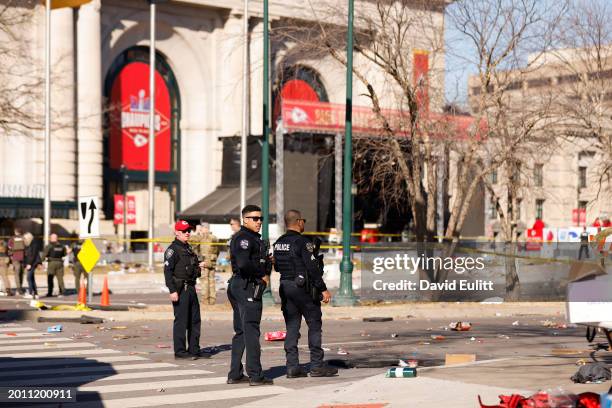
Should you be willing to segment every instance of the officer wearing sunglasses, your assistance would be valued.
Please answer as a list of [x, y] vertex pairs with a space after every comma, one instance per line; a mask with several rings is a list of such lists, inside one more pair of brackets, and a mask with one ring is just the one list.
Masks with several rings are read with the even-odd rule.
[[[262, 312], [262, 293], [269, 281], [269, 277], [272, 267], [271, 258], [267, 253], [267, 248], [259, 233], [263, 219], [260, 207], [253, 205], [246, 205], [242, 211], [243, 224], [238, 232], [234, 234], [229, 245], [231, 263], [233, 274], [228, 283], [227, 295], [233, 309], [233, 315], [234, 335], [232, 340], [231, 365], [227, 380], [228, 384], [248, 383], [252, 386], [267, 385], [272, 385], [274, 380], [264, 377], [261, 364], [260, 327]], [[244, 375], [244, 368], [241, 361], [246, 348], [246, 372], [248, 377]]]

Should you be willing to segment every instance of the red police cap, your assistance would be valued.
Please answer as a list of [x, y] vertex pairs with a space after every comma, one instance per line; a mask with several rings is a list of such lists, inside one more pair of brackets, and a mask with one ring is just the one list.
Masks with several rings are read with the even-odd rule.
[[177, 222], [175, 224], [175, 231], [186, 231], [191, 229], [190, 225], [187, 221], [183, 220], [177, 220]]

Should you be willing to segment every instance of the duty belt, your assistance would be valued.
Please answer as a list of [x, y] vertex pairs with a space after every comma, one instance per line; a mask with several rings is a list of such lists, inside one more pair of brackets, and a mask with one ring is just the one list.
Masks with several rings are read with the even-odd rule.
[[296, 275], [285, 275], [281, 274], [280, 280], [293, 280], [298, 276]]

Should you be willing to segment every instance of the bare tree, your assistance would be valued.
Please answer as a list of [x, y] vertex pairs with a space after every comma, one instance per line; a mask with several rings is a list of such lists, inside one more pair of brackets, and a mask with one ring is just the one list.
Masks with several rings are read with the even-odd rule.
[[[450, 14], [457, 29], [469, 40], [477, 58], [473, 62], [477, 68], [477, 73], [471, 82], [470, 103], [476, 117], [487, 122], [488, 142], [477, 147], [478, 162], [487, 163], [485, 171], [480, 174], [498, 214], [506, 255], [506, 299], [517, 300], [520, 292], [520, 281], [516, 270], [515, 259], [518, 221], [520, 217], [519, 201], [533, 180], [533, 173], [524, 173], [524, 169], [533, 169], [534, 160], [540, 163], [546, 157], [544, 148], [552, 148], [551, 130], [554, 123], [551, 92], [533, 93], [526, 89], [526, 81], [540, 65], [545, 52], [554, 42], [554, 30], [564, 10], [564, 4], [557, 1], [552, 9], [541, 1], [505, 0], [488, 0], [468, 1], [458, 1]], [[492, 185], [486, 174], [498, 169], [502, 170], [501, 187]]]
[[6, 135], [15, 134], [27, 134], [32, 130], [41, 129], [41, 116], [40, 101], [42, 96], [43, 84], [41, 65], [32, 56], [32, 28], [35, 24], [35, 7], [37, 3], [33, 0], [1, 0], [0, 5], [0, 132]]
[[557, 67], [558, 114], [564, 119], [562, 130], [570, 143], [593, 150], [596, 155], [593, 161], [599, 183], [598, 197], [601, 192], [610, 193], [612, 177], [612, 6], [608, 0], [591, 0], [579, 1], [571, 2], [571, 7], [559, 27], [560, 49], [551, 53], [551, 64]]

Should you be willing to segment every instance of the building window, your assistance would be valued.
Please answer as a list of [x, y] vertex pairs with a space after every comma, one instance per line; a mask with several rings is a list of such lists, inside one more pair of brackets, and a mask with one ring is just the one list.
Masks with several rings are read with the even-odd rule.
[[587, 167], [584, 166], [580, 166], [579, 169], [579, 188], [586, 188], [587, 186]]
[[544, 201], [546, 200], [540, 199], [536, 199], [536, 206], [535, 210], [536, 214], [536, 218], [543, 219], [543, 211]]
[[537, 79], [532, 79], [527, 81], [529, 89], [530, 88], [532, 88], [546, 86], [550, 86], [552, 83], [552, 78], [535, 78]]
[[497, 170], [492, 170], [491, 175], [491, 182], [493, 185], [497, 184], [498, 178]]
[[494, 220], [497, 219], [497, 213], [496, 204], [496, 200], [493, 198], [490, 199], [489, 208], [489, 212], [488, 217], [490, 220]]
[[588, 202], [586, 201], [579, 201], [578, 203], [578, 207], [579, 209], [583, 209], [586, 210]]
[[520, 199], [517, 199], [517, 207], [515, 212], [516, 216], [516, 219], [520, 220], [522, 215], [522, 198], [518, 198]]
[[542, 187], [543, 185], [543, 164], [536, 164], [534, 168], [534, 182], [536, 187]]

